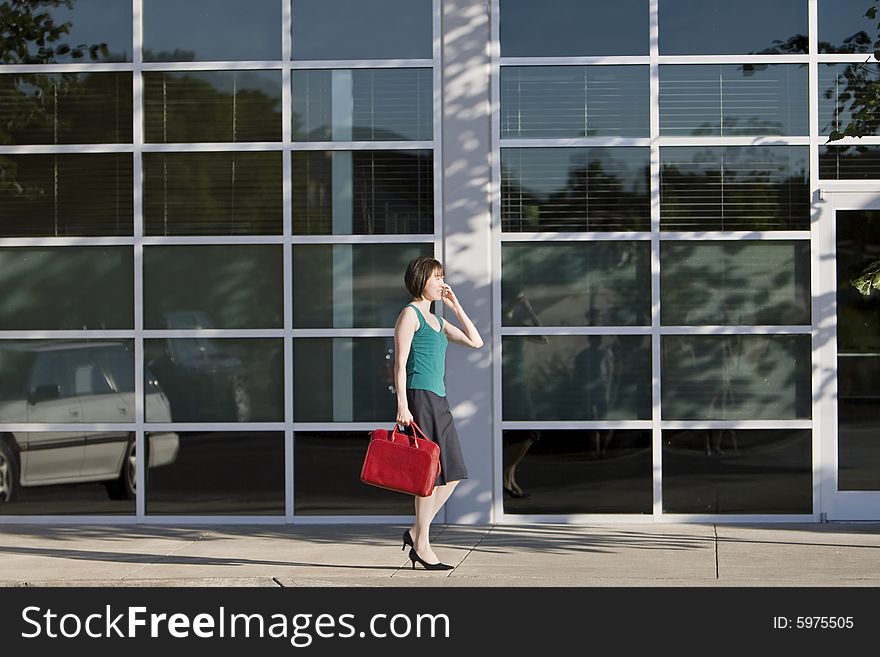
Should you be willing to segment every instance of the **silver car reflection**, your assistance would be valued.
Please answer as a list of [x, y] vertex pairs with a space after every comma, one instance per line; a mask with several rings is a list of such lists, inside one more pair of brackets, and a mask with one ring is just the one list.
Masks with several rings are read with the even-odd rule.
[[[0, 423], [13, 424], [74, 423], [133, 423], [135, 410], [133, 357], [128, 343], [108, 341], [84, 342], [56, 340], [4, 341], [0, 346]], [[112, 499], [132, 499], [136, 492], [136, 453], [134, 433], [126, 430], [90, 431], [0, 431], [0, 503], [14, 501], [24, 487], [87, 482], [104, 482]], [[147, 466], [154, 467], [169, 464], [176, 460], [179, 444], [178, 434], [168, 432], [150, 434], [147, 444]], [[171, 422], [170, 407], [167, 398], [151, 374], [147, 372], [145, 394], [146, 414], [158, 422]]]

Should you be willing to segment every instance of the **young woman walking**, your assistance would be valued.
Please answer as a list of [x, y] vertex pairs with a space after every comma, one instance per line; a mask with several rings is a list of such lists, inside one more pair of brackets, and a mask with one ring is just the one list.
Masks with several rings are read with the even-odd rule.
[[[403, 546], [410, 546], [409, 557], [414, 568], [417, 561], [428, 570], [447, 570], [453, 567], [439, 561], [430, 544], [429, 537], [430, 524], [452, 493], [459, 480], [467, 478], [467, 470], [447, 399], [444, 379], [446, 347], [449, 341], [476, 349], [484, 345], [478, 331], [461, 306], [451, 287], [444, 282], [444, 271], [441, 263], [430, 257], [419, 257], [409, 263], [403, 280], [413, 299], [400, 313], [395, 324], [394, 335], [395, 353], [394, 376], [397, 399], [397, 424], [409, 426], [413, 420], [440, 448], [441, 471], [431, 495], [424, 497], [415, 496], [415, 523], [403, 533]], [[442, 301], [461, 323], [463, 330], [431, 313], [431, 303]]]

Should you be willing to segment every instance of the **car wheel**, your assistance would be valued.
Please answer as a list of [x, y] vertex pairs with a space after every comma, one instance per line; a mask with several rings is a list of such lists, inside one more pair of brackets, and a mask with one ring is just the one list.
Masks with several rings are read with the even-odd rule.
[[116, 480], [107, 483], [107, 487], [108, 493], [111, 499], [134, 499], [136, 496], [137, 485], [136, 474], [136, 445], [134, 436], [129, 436], [126, 446], [124, 457], [119, 476]]
[[246, 422], [250, 421], [252, 414], [252, 407], [250, 395], [244, 383], [240, 381], [235, 381], [233, 385], [233, 402], [235, 413], [236, 421], [241, 422]]
[[19, 466], [18, 459], [15, 453], [7, 441], [0, 437], [0, 503], [15, 501], [18, 496], [20, 489]]

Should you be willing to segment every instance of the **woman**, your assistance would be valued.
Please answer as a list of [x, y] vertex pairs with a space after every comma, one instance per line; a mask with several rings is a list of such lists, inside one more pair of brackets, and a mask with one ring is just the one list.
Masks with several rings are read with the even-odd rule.
[[[397, 394], [397, 424], [408, 426], [414, 421], [440, 448], [441, 471], [431, 495], [424, 497], [415, 496], [415, 523], [403, 533], [403, 547], [410, 546], [409, 557], [414, 568], [417, 561], [428, 570], [447, 570], [453, 567], [440, 562], [430, 546], [429, 531], [431, 522], [447, 500], [460, 480], [468, 477], [453, 419], [446, 398], [444, 377], [446, 348], [449, 341], [477, 349], [483, 345], [482, 339], [449, 285], [445, 284], [443, 267], [439, 261], [425, 256], [411, 260], [403, 277], [413, 300], [400, 313], [395, 324], [394, 337], [395, 348], [394, 377]], [[431, 313], [431, 303], [441, 300], [455, 315], [463, 326], [462, 330]]]

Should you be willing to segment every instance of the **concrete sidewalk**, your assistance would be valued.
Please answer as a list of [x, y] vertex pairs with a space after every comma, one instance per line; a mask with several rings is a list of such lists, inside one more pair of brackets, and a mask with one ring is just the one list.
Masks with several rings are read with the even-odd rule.
[[419, 566], [414, 571], [401, 546], [402, 525], [208, 526], [193, 527], [70, 525], [0, 525], [0, 586], [371, 586], [479, 586], [880, 586], [880, 524], [723, 525], [655, 524], [572, 526], [434, 526], [431, 539], [439, 558], [456, 566], [451, 572], [427, 572]]

